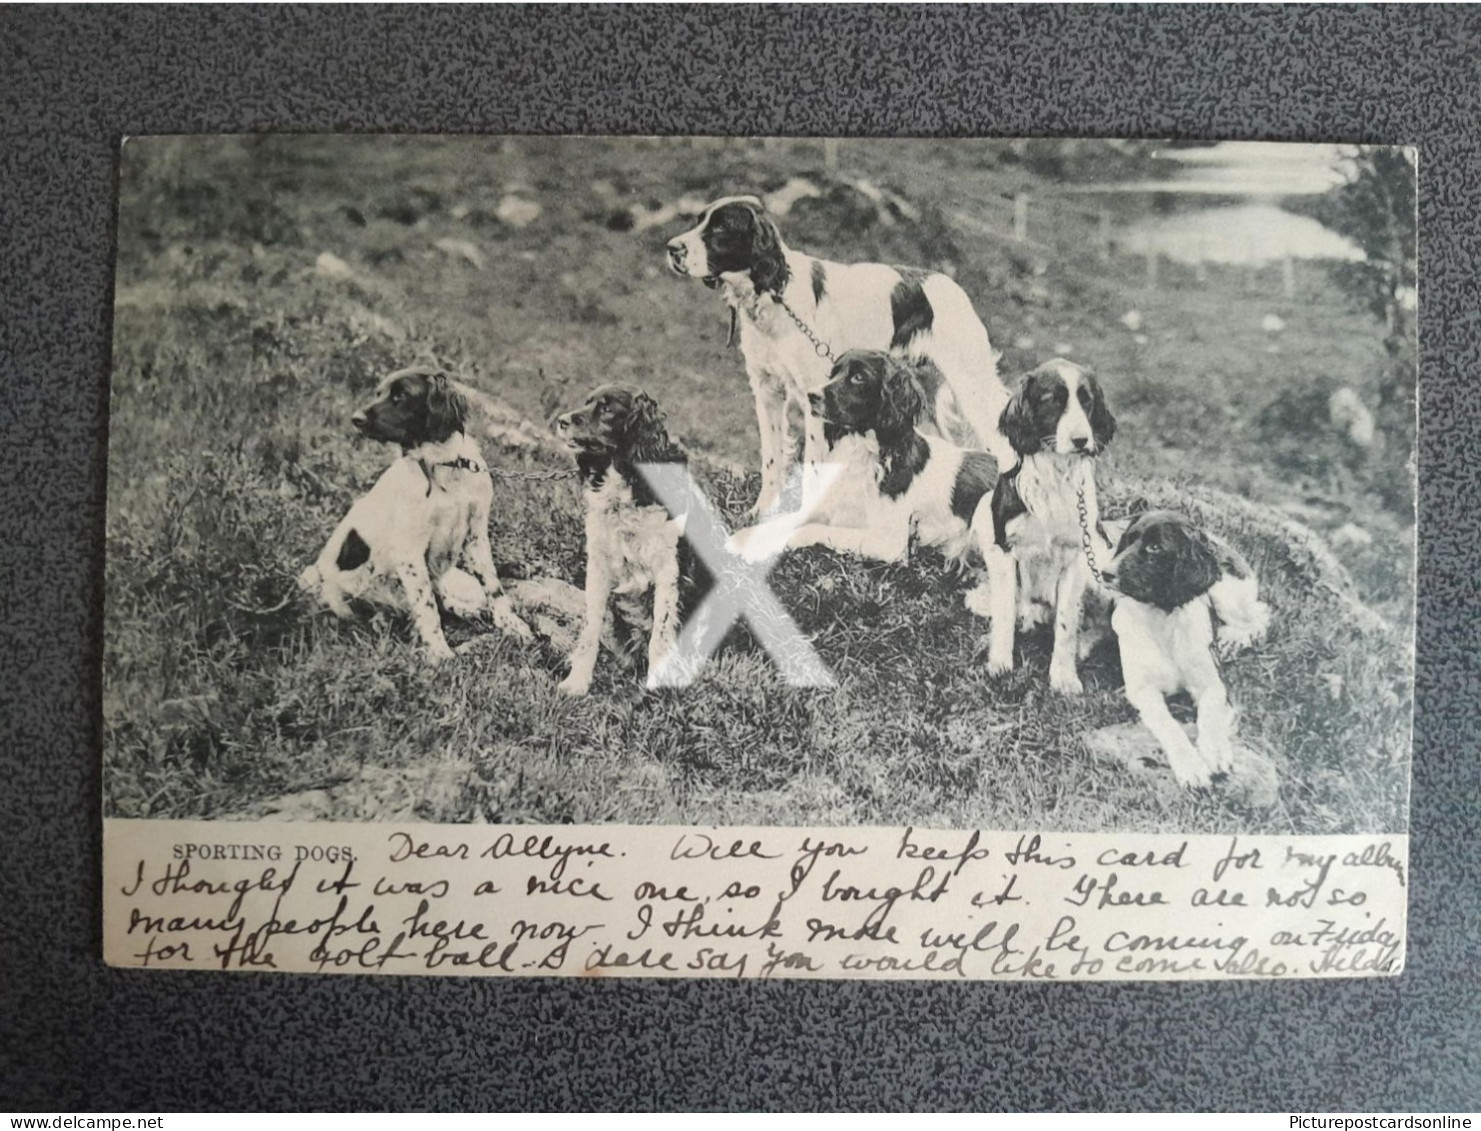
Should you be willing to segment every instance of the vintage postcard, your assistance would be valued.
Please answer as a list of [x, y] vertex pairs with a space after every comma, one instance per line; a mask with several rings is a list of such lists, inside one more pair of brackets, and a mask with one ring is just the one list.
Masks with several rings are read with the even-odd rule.
[[1416, 154], [1400, 148], [1218, 142], [237, 136], [130, 138], [122, 147], [109, 442], [104, 665], [104, 958], [116, 966], [346, 973], [1073, 980], [1397, 975], [1405, 960], [1415, 534]]

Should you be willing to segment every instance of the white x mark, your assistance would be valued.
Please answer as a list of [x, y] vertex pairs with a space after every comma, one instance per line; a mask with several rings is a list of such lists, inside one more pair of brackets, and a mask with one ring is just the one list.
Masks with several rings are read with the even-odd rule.
[[[728, 531], [685, 467], [677, 464], [639, 464], [639, 472], [672, 514], [686, 516], [685, 535], [714, 578], [714, 587], [683, 628], [675, 648], [648, 677], [652, 686], [687, 687], [695, 680], [700, 666], [714, 654], [732, 625], [743, 620], [780, 669], [788, 685], [801, 687], [834, 687], [835, 681], [809, 640], [778, 601], [767, 580], [773, 564], [783, 547], [779, 542], [748, 560], [727, 549]], [[797, 526], [806, 521], [842, 468], [828, 464], [817, 469], [819, 487], [795, 517]]]

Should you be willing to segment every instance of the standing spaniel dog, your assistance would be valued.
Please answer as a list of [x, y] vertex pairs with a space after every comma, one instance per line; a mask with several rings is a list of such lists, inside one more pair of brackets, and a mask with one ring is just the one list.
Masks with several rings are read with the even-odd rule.
[[872, 263], [838, 264], [788, 248], [760, 200], [746, 195], [717, 200], [704, 210], [696, 226], [667, 243], [670, 268], [721, 290], [740, 331], [740, 344], [755, 399], [761, 442], [762, 488], [753, 513], [758, 515], [776, 509], [799, 444], [793, 420], [801, 422], [804, 467], [814, 467], [826, 452], [822, 423], [809, 409], [809, 399], [829, 378], [829, 355], [856, 349], [889, 350], [905, 357], [933, 362], [944, 378], [937, 415], [945, 433], [986, 448], [1006, 463], [1012, 455], [996, 424], [1008, 396], [996, 373], [996, 357], [982, 323], [961, 287], [945, 275]]
[[[1093, 458], [1110, 443], [1116, 427], [1098, 380], [1089, 370], [1058, 357], [1028, 373], [1001, 416], [1001, 429], [1013, 447], [1017, 463], [997, 479], [991, 502], [992, 538], [983, 550], [988, 572], [989, 672], [996, 675], [1011, 671], [1019, 607], [1041, 599], [1054, 609], [1054, 640], [1049, 672], [1051, 686], [1062, 694], [1078, 694], [1082, 689], [1076, 666], [1082, 600], [1091, 578], [1084, 547], [1088, 541], [1104, 561], [1111, 549], [1099, 520]], [[985, 611], [974, 602], [974, 611]]]
[[745, 557], [767, 557], [783, 548], [820, 545], [885, 562], [906, 559], [913, 535], [922, 545], [939, 546], [950, 561], [961, 561], [978, 542], [974, 530], [990, 529], [989, 496], [998, 474], [997, 461], [987, 452], [964, 449], [921, 430], [931, 422], [945, 378], [932, 363], [913, 364], [879, 349], [846, 352], [834, 366], [827, 386], [809, 396], [812, 411], [823, 423], [826, 442], [846, 468], [800, 526], [796, 516], [779, 516], [735, 535], [731, 546]]
[[609, 384], [594, 391], [581, 406], [556, 418], [555, 433], [575, 451], [585, 502], [586, 577], [584, 622], [571, 657], [571, 672], [558, 688], [567, 695], [582, 696], [588, 693], [602, 641], [612, 625], [609, 605], [615, 604], [629, 626], [640, 626], [650, 620], [642, 604], [649, 591], [653, 596], [651, 626], [647, 650], [649, 687], [656, 686], [656, 673], [677, 644], [680, 613], [681, 552], [684, 518], [670, 515], [637, 469], [640, 464], [687, 464], [685, 452], [668, 437], [657, 402], [638, 390]]
[[[1112, 627], [1118, 640], [1127, 697], [1166, 754], [1177, 781], [1187, 787], [1208, 786], [1214, 774], [1230, 770], [1233, 758], [1234, 715], [1215, 655], [1216, 648], [1232, 649], [1260, 638], [1269, 623], [1269, 608], [1258, 599], [1258, 584], [1244, 558], [1170, 511], [1150, 511], [1134, 518], [1121, 538], [1114, 558], [1101, 574], [1113, 597]], [[1164, 696], [1187, 690], [1197, 706], [1197, 741], [1192, 743], [1168, 710]]]
[[443, 373], [430, 367], [414, 367], [394, 372], [382, 381], [373, 400], [351, 418], [356, 428], [370, 439], [398, 444], [402, 452], [341, 521], [316, 561], [299, 576], [299, 587], [317, 596], [339, 617], [351, 616], [350, 598], [409, 610], [432, 662], [452, 657], [441, 626], [440, 607], [460, 616], [488, 615], [501, 630], [529, 641], [534, 635], [513, 610], [496, 574], [488, 533], [493, 487], [476, 442], [465, 434], [466, 402]]

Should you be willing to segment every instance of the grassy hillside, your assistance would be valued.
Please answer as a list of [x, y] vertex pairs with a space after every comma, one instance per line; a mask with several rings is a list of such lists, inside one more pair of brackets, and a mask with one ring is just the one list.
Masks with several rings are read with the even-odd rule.
[[[1411, 597], [1412, 525], [1392, 486], [1403, 479], [1401, 429], [1384, 452], [1358, 452], [1299, 407], [1344, 384], [1371, 399], [1383, 367], [1380, 330], [1309, 275], [1292, 307], [1217, 273], [1202, 285], [1165, 269], [1156, 291], [1140, 287], [1140, 264], [1093, 255], [1094, 216], [1045, 205], [1026, 245], [1009, 240], [1012, 193], [1046, 189], [1006, 146], [844, 143], [839, 168], [912, 201], [916, 218], [872, 221], [854, 189], [824, 176], [818, 143], [258, 138], [130, 142], [124, 156], [111, 422], [105, 671], [107, 811], [119, 816], [314, 816], [445, 821], [879, 823], [1065, 828], [1370, 830], [1405, 827], [1409, 646], [1402, 630]], [[812, 176], [828, 195], [799, 203], [783, 224], [790, 242], [822, 255], [949, 267], [972, 295], [1010, 373], [1057, 352], [1102, 372], [1122, 429], [1099, 471], [1108, 512], [1140, 495], [1175, 501], [1233, 539], [1259, 567], [1277, 618], [1270, 644], [1228, 666], [1244, 736], [1272, 757], [1282, 782], [1278, 804], [1255, 812], [1234, 787], [1196, 796], [1160, 789], [1079, 752], [1087, 729], [1129, 719], [1112, 653], [1091, 657], [1083, 699], [1068, 703], [1047, 691], [1047, 638], [1030, 636], [1012, 678], [990, 682], [972, 652], [983, 627], [960, 606], [961, 583], [927, 553], [906, 567], [863, 565], [820, 550], [788, 556], [774, 574], [777, 591], [840, 680], [831, 691], [784, 688], [763, 653], [730, 648], [690, 691], [649, 694], [604, 661], [590, 699], [571, 704], [553, 691], [563, 663], [556, 649], [495, 639], [435, 675], [420, 665], [406, 624], [387, 617], [344, 626], [293, 603], [270, 614], [353, 498], [374, 480], [390, 453], [351, 435], [347, 416], [386, 370], [433, 357], [536, 424], [601, 381], [637, 382], [659, 399], [732, 522], [754, 496], [755, 426], [739, 354], [725, 349], [726, 321], [713, 295], [664, 272], [659, 250], [682, 221], [636, 230], [626, 219], [692, 194], [775, 188], [798, 172]], [[582, 581], [580, 506], [572, 483], [499, 481], [492, 526], [496, 557], [513, 571]], [[1353, 523], [1373, 536], [1338, 562], [1291, 514], [1328, 531]], [[558, 459], [491, 439], [485, 451], [498, 468], [556, 468]], [[1259, 325], [1274, 310], [1289, 324], [1277, 341]], [[1118, 321], [1133, 306], [1144, 318], [1139, 337]]]

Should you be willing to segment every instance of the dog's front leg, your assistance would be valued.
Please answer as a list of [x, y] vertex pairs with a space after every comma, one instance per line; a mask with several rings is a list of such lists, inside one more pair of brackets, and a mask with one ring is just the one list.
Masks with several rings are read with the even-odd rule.
[[1063, 695], [1079, 695], [1084, 689], [1077, 672], [1078, 643], [1084, 595], [1089, 578], [1086, 569], [1078, 558], [1062, 571], [1056, 588], [1055, 603], [1055, 632], [1049, 672], [1051, 687]]
[[1197, 707], [1197, 749], [1212, 772], [1228, 772], [1233, 767], [1233, 742], [1235, 727], [1235, 712], [1228, 699], [1227, 691], [1217, 667], [1210, 655], [1200, 659], [1188, 682]]
[[786, 396], [770, 377], [762, 375], [752, 378], [761, 448], [761, 489], [757, 500], [747, 516], [754, 520], [775, 511], [780, 504], [792, 457], [791, 448], [788, 441]]
[[[1137, 711], [1142, 722], [1152, 734], [1167, 757], [1174, 775], [1179, 784], [1190, 788], [1205, 787], [1210, 784], [1211, 770], [1203, 756], [1168, 710], [1162, 691], [1155, 686], [1132, 680], [1127, 682], [1126, 691], [1127, 699]], [[1130, 670], [1134, 669], [1135, 659], [1123, 656], [1123, 669]], [[1200, 714], [1200, 732], [1202, 728], [1202, 718]]]
[[488, 514], [475, 515], [468, 544], [465, 548], [465, 556], [470, 570], [484, 590], [486, 607], [495, 625], [501, 630], [527, 642], [534, 641], [534, 634], [527, 624], [518, 616], [498, 577], [488, 536]]
[[565, 696], [580, 697], [588, 693], [599, 652], [612, 588], [610, 574], [605, 562], [595, 555], [590, 555], [588, 559], [584, 617], [582, 628], [571, 657], [571, 672], [558, 688]]
[[989, 635], [988, 672], [995, 677], [1012, 671], [1016, 628], [1016, 612], [1018, 579], [1016, 562], [1006, 549], [991, 543], [985, 551], [991, 618]]
[[447, 642], [442, 629], [440, 613], [426, 560], [418, 558], [398, 565], [396, 572], [403, 587], [413, 620], [434, 664], [453, 657], [453, 653]]
[[876, 525], [864, 528], [837, 527], [815, 522], [804, 525], [793, 532], [788, 541], [789, 547], [824, 546], [861, 557], [886, 562], [902, 562], [908, 557], [910, 530], [908, 522], [882, 521]]
[[667, 558], [655, 578], [653, 621], [648, 650], [648, 667], [646, 685], [649, 690], [685, 682], [679, 671], [681, 665], [677, 647], [679, 611], [679, 568], [677, 546], [674, 553]]
[[802, 423], [802, 479], [801, 502], [802, 510], [809, 510], [822, 491], [821, 467], [828, 454], [828, 449], [823, 422], [817, 414], [811, 411], [809, 402], [805, 398], [798, 402]]

